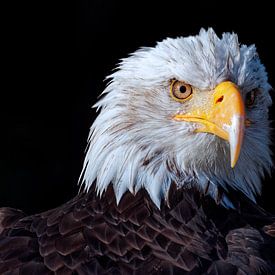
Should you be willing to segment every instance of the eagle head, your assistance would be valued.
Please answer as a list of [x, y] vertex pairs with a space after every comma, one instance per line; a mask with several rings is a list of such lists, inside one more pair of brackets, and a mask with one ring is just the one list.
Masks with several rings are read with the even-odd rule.
[[159, 207], [162, 198], [166, 198], [170, 186], [173, 182], [179, 187], [187, 188], [194, 187], [216, 199], [220, 189], [225, 190], [220, 202], [226, 207], [233, 207], [226, 194], [229, 187], [239, 190], [252, 200], [261, 192], [261, 178], [265, 170], [269, 171], [271, 166], [270, 137], [270, 127], [268, 117], [268, 108], [271, 104], [270, 89], [265, 68], [261, 62], [254, 46], [239, 45], [237, 34], [224, 33], [220, 39], [211, 28], [207, 30], [202, 29], [197, 36], [170, 38], [158, 43], [155, 47], [142, 48], [121, 61], [116, 71], [107, 78], [111, 80], [95, 106], [100, 112], [92, 126], [89, 137], [89, 144], [82, 174], [82, 182], [86, 190], [94, 183], [100, 196], [112, 183], [118, 204], [124, 193], [128, 190], [134, 194], [142, 188], [146, 189], [153, 202]]

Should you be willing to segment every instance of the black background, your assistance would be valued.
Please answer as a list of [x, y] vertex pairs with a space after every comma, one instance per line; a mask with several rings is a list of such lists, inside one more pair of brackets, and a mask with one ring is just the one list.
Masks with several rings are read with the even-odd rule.
[[[3, 26], [1, 34], [2, 56], [1, 60], [2, 72], [1, 105], [2, 114], [0, 168], [0, 206], [9, 206], [22, 209], [28, 213], [34, 213], [58, 206], [75, 195], [78, 191], [77, 182], [81, 171], [89, 128], [95, 117], [95, 112], [91, 107], [96, 101], [98, 95], [105, 87], [104, 79], [116, 65], [119, 59], [126, 56], [141, 46], [152, 46], [158, 41], [168, 37], [196, 35], [201, 27], [213, 27], [219, 35], [227, 30], [238, 33], [240, 42], [247, 44], [255, 43], [261, 58], [269, 73], [270, 83], [274, 85], [275, 72], [274, 53], [274, 29], [273, 25], [274, 17], [271, 1], [252, 2], [228, 1], [211, 2], [207, 1], [150, 1], [109, 1], [105, 0], [87, 1], [80, 0], [70, 9], [69, 5], [38, 1], [34, 2], [11, 3], [3, 11]], [[270, 211], [275, 213], [275, 205], [273, 201], [275, 185], [271, 183], [273, 176], [265, 181], [262, 198], [258, 202]], [[274, 117], [274, 106], [270, 116]]]

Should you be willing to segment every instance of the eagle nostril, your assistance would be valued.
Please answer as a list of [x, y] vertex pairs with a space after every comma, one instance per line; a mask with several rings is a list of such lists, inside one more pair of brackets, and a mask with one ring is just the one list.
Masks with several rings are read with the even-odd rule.
[[221, 103], [223, 101], [224, 97], [225, 96], [220, 96], [216, 101], [215, 103], [218, 104], [216, 103]]

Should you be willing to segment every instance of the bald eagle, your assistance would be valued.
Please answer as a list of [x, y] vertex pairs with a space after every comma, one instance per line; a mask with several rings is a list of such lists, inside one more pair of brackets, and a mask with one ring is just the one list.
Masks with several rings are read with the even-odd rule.
[[101, 111], [91, 127], [85, 161], [80, 179], [81, 187], [78, 195], [60, 207], [29, 217], [19, 210], [8, 208], [0, 208], [0, 274], [231, 274], [275, 274], [275, 217], [257, 205], [256, 198], [261, 192], [261, 180], [265, 172], [271, 170], [270, 127], [267, 108], [271, 105], [270, 89], [264, 65], [260, 61], [255, 46], [240, 45], [236, 33], [224, 33], [220, 39], [211, 28], [194, 36], [165, 39], [154, 47], [142, 48], [121, 61], [116, 71], [108, 77], [109, 83], [95, 107]]

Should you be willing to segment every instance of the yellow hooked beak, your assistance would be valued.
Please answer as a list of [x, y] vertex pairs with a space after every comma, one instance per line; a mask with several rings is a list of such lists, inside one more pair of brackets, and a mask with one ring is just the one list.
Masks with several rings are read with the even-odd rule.
[[235, 166], [239, 156], [242, 144], [245, 125], [245, 109], [242, 97], [237, 86], [233, 82], [227, 81], [219, 84], [215, 89], [210, 101], [202, 107], [197, 107], [185, 114], [178, 114], [174, 116], [174, 120], [194, 122], [201, 124], [201, 126], [195, 132], [205, 132], [214, 134], [229, 142], [230, 146], [231, 164], [232, 169]]

